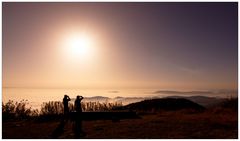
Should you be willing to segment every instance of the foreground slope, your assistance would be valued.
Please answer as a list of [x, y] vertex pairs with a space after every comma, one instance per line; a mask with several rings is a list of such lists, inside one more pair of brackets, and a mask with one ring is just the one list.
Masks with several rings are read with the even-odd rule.
[[[196, 109], [202, 109], [202, 107], [190, 101], [183, 99], [159, 99], [147, 101], [148, 100], [128, 105], [124, 108], [135, 109], [146, 109], [141, 111], [147, 114], [141, 114], [139, 119], [125, 119], [118, 122], [112, 122], [112, 120], [103, 120], [83, 121], [83, 129], [86, 135], [80, 138], [89, 139], [238, 139], [238, 112], [237, 107], [238, 103], [238, 99], [229, 100], [211, 109], [206, 109], [201, 112], [189, 112], [193, 107]], [[2, 133], [2, 137], [5, 139], [11, 139], [15, 138], [22, 139], [39, 139], [52, 138], [52, 134], [59, 124], [60, 120], [55, 120], [44, 122], [40, 122], [33, 120], [11, 120], [3, 122]], [[69, 121], [65, 127], [62, 134], [53, 138], [69, 139], [74, 138], [73, 123]], [[155, 108], [167, 109], [165, 110], [155, 110], [155, 112], [148, 112], [148, 109]]]

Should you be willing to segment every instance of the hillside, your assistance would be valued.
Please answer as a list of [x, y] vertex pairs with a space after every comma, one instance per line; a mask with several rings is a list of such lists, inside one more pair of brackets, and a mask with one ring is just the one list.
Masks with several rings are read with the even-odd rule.
[[196, 103], [201, 105], [207, 108], [210, 107], [215, 106], [219, 104], [225, 100], [226, 99], [214, 97], [200, 96], [191, 96], [187, 97], [177, 96], [170, 96], [166, 98], [184, 98]]
[[[238, 139], [238, 99], [229, 99], [213, 108], [208, 108], [201, 112], [185, 112], [194, 109], [198, 110], [205, 109], [201, 106], [188, 100], [181, 98], [163, 98], [161, 99], [155, 99], [129, 104], [123, 108], [133, 109], [131, 110], [146, 109], [139, 112], [140, 118], [127, 118], [120, 120], [112, 120], [112, 118], [106, 115], [110, 113], [99, 113], [103, 116], [107, 116], [109, 120], [100, 117], [97, 121], [92, 119], [96, 118], [96, 113], [88, 112], [89, 119], [83, 121], [82, 126], [83, 130], [86, 134], [80, 138], [87, 139]], [[59, 126], [61, 122], [60, 120], [39, 121], [39, 120], [30, 119], [28, 120], [13, 120], [3, 121], [2, 129], [2, 135], [4, 139], [48, 139], [52, 138], [67, 139], [71, 139], [75, 138], [74, 133], [73, 122], [69, 122], [64, 126], [64, 130], [56, 136], [52, 135]], [[140, 114], [151, 110], [154, 109], [158, 109], [150, 114]], [[186, 111], [180, 109], [187, 109]], [[164, 109], [163, 111], [159, 110]]]
[[168, 110], [172, 111], [184, 109], [205, 110], [203, 109], [206, 109], [202, 106], [189, 100], [182, 98], [163, 98], [159, 99], [156, 99], [146, 100], [139, 102], [134, 103], [124, 106], [124, 109], [137, 110], [146, 110], [144, 111], [151, 110]]

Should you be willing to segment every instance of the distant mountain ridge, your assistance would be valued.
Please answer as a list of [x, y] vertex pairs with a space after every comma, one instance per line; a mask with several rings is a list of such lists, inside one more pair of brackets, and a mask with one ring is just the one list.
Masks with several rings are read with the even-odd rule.
[[215, 92], [209, 91], [179, 91], [165, 90], [158, 90], [160, 91], [156, 91], [153, 93], [157, 93], [170, 94], [212, 94]]
[[187, 97], [177, 96], [169, 96], [166, 98], [184, 98], [192, 101], [201, 105], [205, 107], [210, 107], [218, 104], [224, 101], [224, 99], [222, 98], [213, 97], [199, 96], [191, 96]]
[[194, 96], [200, 95], [204, 96], [209, 95], [217, 96], [221, 95], [225, 95], [225, 96], [227, 95], [235, 97], [238, 95], [238, 90], [226, 90], [222, 89], [224, 90], [208, 90], [202, 91], [204, 90], [188, 91], [183, 91], [167, 90], [160, 90], [152, 92], [152, 94], [156, 94], [156, 95], [160, 94], [173, 95], [196, 95]]

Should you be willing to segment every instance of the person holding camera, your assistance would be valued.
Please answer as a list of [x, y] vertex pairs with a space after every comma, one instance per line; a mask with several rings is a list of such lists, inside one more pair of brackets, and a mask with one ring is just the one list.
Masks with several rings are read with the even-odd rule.
[[64, 111], [64, 115], [67, 115], [69, 112], [68, 102], [71, 100], [69, 96], [68, 95], [64, 95], [63, 101]]
[[80, 133], [84, 134], [84, 132], [82, 130], [82, 114], [81, 116], [82, 112], [82, 109], [81, 102], [83, 98], [82, 96], [77, 96], [75, 101], [74, 106], [76, 112], [75, 123], [75, 137], [78, 138], [80, 137]]

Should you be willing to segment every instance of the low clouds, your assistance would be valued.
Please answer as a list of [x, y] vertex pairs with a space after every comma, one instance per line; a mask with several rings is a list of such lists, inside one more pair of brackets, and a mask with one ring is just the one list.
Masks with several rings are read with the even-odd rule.
[[237, 92], [237, 90], [224, 90], [208, 91], [181, 91], [165, 90], [161, 90], [153, 92], [155, 94], [169, 94], [184, 95], [191, 95], [196, 94], [200, 95], [215, 94], [236, 94]]
[[179, 91], [165, 90], [158, 90], [160, 91], [156, 91], [153, 93], [160, 94], [213, 94], [213, 92], [209, 91]]

